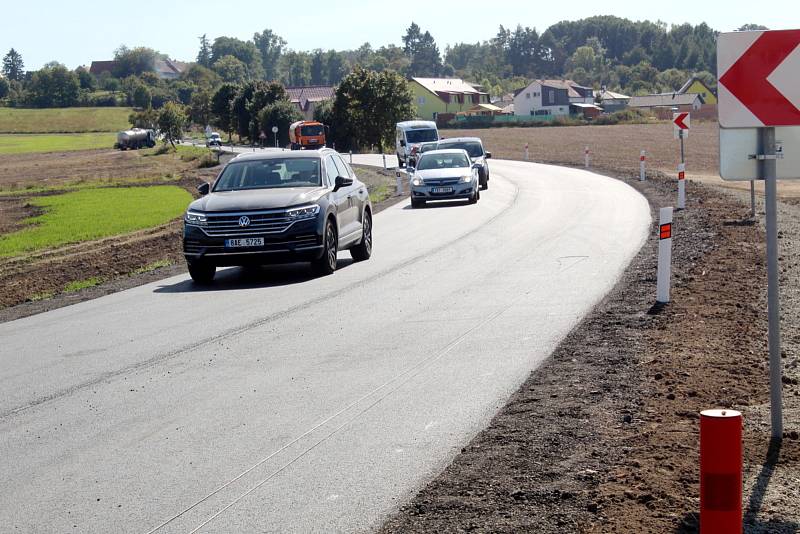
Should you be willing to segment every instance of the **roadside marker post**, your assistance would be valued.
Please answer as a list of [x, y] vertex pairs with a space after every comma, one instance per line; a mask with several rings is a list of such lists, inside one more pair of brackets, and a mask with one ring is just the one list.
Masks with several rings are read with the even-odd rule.
[[384, 171], [387, 167], [386, 160], [386, 155], [384, 154], [382, 154], [383, 164]]
[[525, 144], [524, 153], [524, 157], [525, 161], [528, 161], [529, 159], [529, 144], [527, 143]]
[[685, 179], [685, 163], [678, 164], [678, 198], [677, 209], [685, 209], [686, 200]]
[[751, 211], [751, 219], [755, 219], [756, 215], [756, 211], [755, 190], [755, 181], [751, 179], [750, 184], [750, 189]]
[[351, 149], [349, 152], [349, 163], [352, 164], [353, 162], [353, 153]]
[[396, 195], [399, 196], [403, 194], [403, 186], [401, 172], [402, 171], [398, 170], [396, 172]]
[[[765, 217], [767, 240], [768, 316], [768, 334], [771, 414], [771, 435], [773, 442], [783, 439], [782, 396], [782, 368], [780, 342], [779, 268], [777, 230], [777, 179], [800, 179], [800, 173], [794, 159], [800, 157], [800, 103], [797, 98], [797, 88], [800, 84], [797, 66], [800, 59], [800, 29], [720, 33], [717, 42], [717, 64], [719, 96], [718, 112], [720, 127], [720, 175], [725, 180], [744, 180], [763, 179], [765, 183]], [[751, 185], [751, 211], [755, 211], [754, 189]], [[784, 151], [788, 161], [779, 166], [778, 161], [784, 159]], [[775, 138], [780, 130], [781, 141]]]
[[584, 150], [585, 168], [588, 169], [590, 168], [590, 151], [588, 146], [586, 146]]
[[660, 208], [659, 219], [659, 244], [658, 257], [657, 280], [657, 302], [664, 304], [669, 303], [670, 293], [671, 263], [673, 208], [671, 207]]
[[742, 436], [742, 417], [740, 412], [732, 410], [707, 410], [700, 413], [700, 534], [726, 534], [742, 532], [742, 475], [743, 459]]
[[646, 152], [645, 150], [641, 150], [640, 155], [640, 181], [645, 181], [646, 177], [646, 168], [645, 170], [646, 162]]

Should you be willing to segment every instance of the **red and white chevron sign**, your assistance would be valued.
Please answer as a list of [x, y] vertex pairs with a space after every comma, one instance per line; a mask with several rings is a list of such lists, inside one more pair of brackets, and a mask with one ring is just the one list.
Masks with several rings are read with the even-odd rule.
[[800, 30], [779, 30], [773, 31], [723, 33], [719, 35], [717, 49], [719, 81], [719, 123], [724, 128], [787, 126], [800, 125]]

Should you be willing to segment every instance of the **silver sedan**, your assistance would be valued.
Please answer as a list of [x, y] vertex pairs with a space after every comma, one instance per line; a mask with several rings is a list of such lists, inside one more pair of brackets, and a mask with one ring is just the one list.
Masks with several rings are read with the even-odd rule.
[[412, 207], [416, 208], [424, 205], [427, 201], [457, 199], [468, 199], [470, 203], [475, 203], [480, 199], [479, 174], [477, 166], [473, 165], [467, 152], [463, 149], [446, 149], [426, 152], [421, 155], [415, 169], [409, 169], [411, 198]]

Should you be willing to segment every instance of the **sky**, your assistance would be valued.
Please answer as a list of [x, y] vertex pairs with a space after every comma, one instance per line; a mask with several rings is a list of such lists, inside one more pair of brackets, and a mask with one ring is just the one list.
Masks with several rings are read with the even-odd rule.
[[14, 0], [3, 7], [0, 23], [0, 56], [13, 47], [22, 54], [27, 70], [36, 70], [49, 61], [57, 61], [71, 68], [90, 64], [92, 60], [112, 59], [114, 50], [120, 45], [151, 47], [178, 60], [195, 60], [200, 36], [206, 33], [210, 39], [223, 35], [251, 40], [254, 33], [269, 28], [287, 40], [288, 47], [296, 50], [329, 49], [355, 49], [367, 41], [375, 48], [392, 43], [400, 45], [402, 36], [412, 21], [431, 32], [443, 53], [447, 44], [482, 41], [492, 38], [501, 24], [512, 29], [519, 24], [543, 31], [553, 23], [596, 15], [613, 15], [634, 20], [660, 20], [670, 24], [705, 22], [718, 31], [731, 31], [747, 23], [760, 24], [773, 29], [800, 27], [800, 3], [795, 0], [764, 0], [757, 3], [744, 0], [669, 0], [665, 1], [619, 0], [608, 2], [573, 0], [567, 2], [523, 0], [458, 0], [454, 2], [417, 1], [371, 2], [364, 0], [340, 0], [333, 2], [288, 2], [224, 0], [134, 0], [130, 2], [65, 0]]

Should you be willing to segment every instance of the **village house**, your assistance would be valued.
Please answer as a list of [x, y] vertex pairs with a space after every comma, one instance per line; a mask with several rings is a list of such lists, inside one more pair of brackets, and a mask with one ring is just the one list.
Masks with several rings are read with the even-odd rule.
[[514, 114], [518, 116], [533, 116], [539, 118], [554, 118], [560, 116], [566, 116], [572, 113], [584, 113], [585, 107], [596, 108], [594, 104], [594, 93], [591, 88], [582, 86], [570, 80], [535, 80], [531, 84], [515, 93], [514, 102]]
[[628, 106], [632, 108], [651, 111], [663, 110], [670, 111], [697, 111], [703, 106], [704, 102], [702, 97], [697, 94], [689, 94], [668, 93], [664, 94], [655, 94], [631, 97]]
[[468, 83], [461, 79], [437, 78], [411, 78], [408, 85], [413, 95], [417, 118], [428, 120], [435, 120], [442, 114], [454, 115], [460, 112], [466, 112], [474, 109], [482, 104], [489, 104], [489, 94], [481, 90], [481, 86]]
[[335, 95], [335, 88], [332, 86], [308, 86], [306, 87], [287, 87], [286, 90], [292, 103], [296, 105], [306, 120], [313, 120], [315, 110], [324, 102], [333, 99]]
[[597, 101], [599, 105], [605, 112], [610, 113], [621, 110], [628, 106], [631, 97], [623, 94], [610, 91], [604, 89], [598, 94]]

